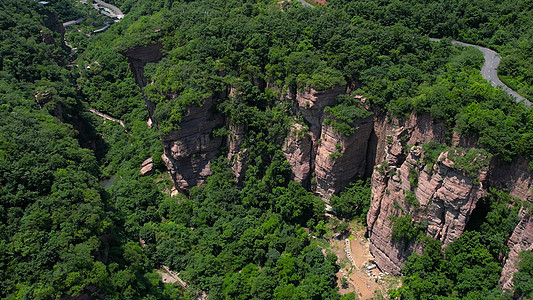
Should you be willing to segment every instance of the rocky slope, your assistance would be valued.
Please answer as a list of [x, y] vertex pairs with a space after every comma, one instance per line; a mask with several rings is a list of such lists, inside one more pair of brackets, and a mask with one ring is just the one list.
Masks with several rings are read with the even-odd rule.
[[373, 128], [372, 123], [373, 115], [364, 119], [357, 120], [354, 124], [355, 132], [349, 136], [338, 133], [330, 126], [324, 126], [322, 130], [321, 139], [316, 154], [314, 171], [316, 178], [316, 185], [315, 192], [324, 199], [329, 199], [332, 195], [337, 193], [353, 181], [355, 176], [363, 177], [365, 173], [367, 148], [369, 137]]
[[[445, 127], [427, 116], [412, 116], [405, 121], [378, 119], [374, 124], [374, 130], [377, 136], [375, 161], [376, 167], [372, 175], [372, 196], [371, 207], [367, 217], [370, 249], [379, 267], [384, 271], [399, 274], [404, 263], [412, 252], [422, 252], [423, 247], [414, 240], [401, 242], [393, 241], [393, 219], [402, 216], [409, 216], [414, 224], [424, 234], [441, 241], [447, 245], [463, 233], [477, 205], [491, 187], [508, 190], [510, 194], [523, 200], [531, 202], [533, 176], [528, 170], [528, 161], [519, 161], [509, 165], [487, 161], [479, 167], [475, 173], [463, 171], [466, 167], [456, 164], [457, 155], [449, 156], [453, 149], [442, 152], [435, 163], [424, 163], [425, 153], [421, 145], [432, 140], [445, 143]], [[521, 250], [531, 250], [533, 241], [532, 218], [522, 211], [522, 219], [507, 244], [511, 250], [502, 273], [501, 282], [507, 289], [510, 285], [511, 274], [516, 271], [516, 258]], [[452, 145], [468, 148], [476, 146], [473, 140], [454, 134], [451, 140]], [[485, 158], [479, 156], [470, 163], [478, 163]]]
[[[391, 273], [399, 274], [403, 263], [412, 251], [422, 251], [421, 246], [414, 240], [399, 242], [393, 240], [393, 218], [403, 216], [409, 216], [414, 225], [422, 229], [423, 233], [448, 244], [462, 234], [477, 203], [484, 195], [483, 184], [486, 179], [486, 170], [481, 169], [475, 178], [462, 172], [449, 157], [451, 152], [442, 152], [438, 159], [433, 165], [420, 163], [425, 155], [422, 147], [414, 146], [409, 151], [404, 163], [398, 164], [397, 157], [388, 152], [385, 162], [378, 166], [372, 177], [372, 201], [370, 210], [367, 217], [370, 248], [376, 262], [381, 269]], [[476, 159], [484, 159], [482, 156]]]
[[[524, 160], [519, 160], [511, 165], [494, 163], [491, 167], [489, 175], [490, 183], [496, 187], [508, 190], [511, 195], [529, 204], [530, 207], [533, 202], [533, 176], [529, 171], [528, 161]], [[518, 256], [521, 251], [533, 251], [533, 213], [531, 208], [528, 209], [523, 206], [519, 213], [520, 221], [514, 230], [507, 244], [510, 250], [508, 257], [505, 261], [500, 282], [504, 289], [508, 289], [512, 287], [512, 274], [518, 270]]]

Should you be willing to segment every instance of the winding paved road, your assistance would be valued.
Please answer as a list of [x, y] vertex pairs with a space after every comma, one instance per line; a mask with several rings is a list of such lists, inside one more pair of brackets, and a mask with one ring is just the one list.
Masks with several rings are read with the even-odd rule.
[[109, 9], [112, 13], [108, 12], [101, 12], [104, 14], [111, 17], [111, 18], [116, 17], [118, 20], [119, 21], [124, 18], [124, 15], [121, 10], [117, 7], [113, 5], [100, 0], [94, 0], [94, 6], [97, 10], [101, 5], [101, 7]]
[[[531, 106], [531, 102], [504, 84], [499, 78], [497, 74], [497, 69], [501, 61], [501, 57], [494, 50], [476, 45], [454, 40], [450, 42], [455, 45], [474, 47], [483, 52], [484, 56], [484, 63], [481, 70], [482, 77], [490, 82], [493, 87], [497, 88], [501, 88], [505, 92], [515, 99], [515, 101], [519, 103], [522, 102], [527, 106]], [[431, 38], [430, 37], [430, 41], [434, 41], [438, 42], [441, 39]]]

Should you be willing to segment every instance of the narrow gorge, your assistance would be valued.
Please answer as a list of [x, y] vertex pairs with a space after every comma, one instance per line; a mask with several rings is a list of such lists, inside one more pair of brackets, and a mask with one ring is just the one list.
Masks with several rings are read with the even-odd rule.
[[[339, 104], [339, 96], [348, 94], [347, 86], [343, 85], [321, 91], [306, 89], [286, 92], [280, 99], [283, 103], [290, 103], [292, 118], [286, 137], [281, 143], [281, 148], [292, 170], [292, 179], [301, 183], [328, 203], [330, 198], [358, 178], [370, 178], [372, 189], [371, 207], [367, 217], [370, 250], [378, 266], [382, 271], [400, 275], [403, 264], [412, 252], [423, 253], [424, 243], [413, 237], [394, 238], [394, 222], [400, 218], [406, 218], [422, 234], [441, 241], [445, 246], [457, 239], [478, 216], [473, 212], [483, 209], [483, 200], [490, 188], [505, 190], [522, 201], [532, 203], [533, 176], [528, 169], [529, 162], [524, 158], [512, 163], [504, 163], [480, 150], [472, 138], [459, 134], [428, 114], [413, 114], [401, 120], [385, 113], [371, 110], [365, 104], [365, 98], [359, 95], [351, 96], [368, 115], [348, 123], [353, 130], [349, 135], [336, 131], [331, 122], [332, 114], [327, 108]], [[246, 135], [246, 124], [234, 124], [216, 110], [218, 100], [234, 96], [235, 89], [228, 85], [227, 92], [204, 100], [202, 106], [190, 105], [179, 124], [180, 128], [161, 138], [165, 149], [163, 159], [178, 191], [184, 192], [196, 185], [203, 184], [211, 172], [209, 165], [225, 148], [237, 181], [243, 181], [247, 167], [246, 150], [241, 147]], [[511, 250], [509, 256], [505, 261], [500, 283], [509, 289], [511, 276], [517, 269], [517, 256], [520, 251], [532, 249], [533, 241], [531, 212], [523, 208], [520, 212], [521, 220], [507, 244]], [[154, 62], [162, 57], [154, 46], [123, 52], [129, 58], [131, 67], [140, 86], [146, 85], [142, 67], [147, 62]], [[423, 147], [431, 143], [448, 144], [445, 149], [432, 154], [434, 162]], [[226, 128], [227, 136], [215, 136], [212, 132], [222, 127]], [[151, 117], [155, 107], [147, 98], [147, 106]], [[177, 95], [166, 95], [171, 99]]]

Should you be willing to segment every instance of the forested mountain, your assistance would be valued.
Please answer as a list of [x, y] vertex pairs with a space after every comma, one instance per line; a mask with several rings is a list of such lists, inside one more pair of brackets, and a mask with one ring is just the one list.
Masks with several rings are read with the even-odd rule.
[[[93, 32], [106, 21], [91, 5], [72, 0], [3, 0], [0, 4], [0, 240], [0, 297], [8, 299], [355, 299], [359, 293], [341, 293], [341, 261], [324, 243], [335, 231], [346, 235], [350, 219], [367, 226], [366, 234], [378, 268], [401, 276], [402, 284], [387, 291], [390, 296], [404, 299], [487, 298], [525, 299], [533, 297], [533, 214], [533, 109], [491, 86], [479, 73], [484, 61], [482, 53], [471, 47], [452, 46], [451, 39], [488, 47], [499, 52], [503, 58], [497, 73], [504, 82], [527, 99], [533, 99], [533, 3], [525, 0], [488, 1], [362, 1], [330, 0], [327, 6], [308, 8], [297, 1], [241, 0], [113, 0], [127, 16], [102, 33]], [[176, 283], [164, 283], [160, 274], [180, 277]], [[81, 18], [87, 20], [65, 29], [61, 23]], [[107, 122], [90, 111], [107, 114]], [[141, 165], [150, 169], [139, 173]]]

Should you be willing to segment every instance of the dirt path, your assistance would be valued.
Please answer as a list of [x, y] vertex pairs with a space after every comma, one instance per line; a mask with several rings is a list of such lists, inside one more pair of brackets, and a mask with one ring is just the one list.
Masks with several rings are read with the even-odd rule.
[[125, 127], [125, 125], [123, 121], [112, 117], [104, 113], [100, 112], [95, 109], [91, 108], [89, 108], [89, 111], [94, 114], [106, 120], [113, 121], [113, 122], [117, 122], [123, 127]]
[[[367, 266], [372, 265], [373, 259], [372, 255], [370, 254], [368, 241], [364, 237], [364, 229], [359, 229], [348, 238], [338, 239], [332, 239], [330, 249], [337, 255], [341, 269], [337, 274], [339, 281], [339, 292], [343, 295], [351, 292], [355, 292], [359, 299], [370, 299], [376, 296], [376, 291], [385, 294], [390, 287], [390, 282], [395, 280], [382, 273], [376, 267], [371, 270], [367, 270]], [[340, 283], [343, 277], [346, 277], [348, 283], [346, 288], [343, 288]]]

